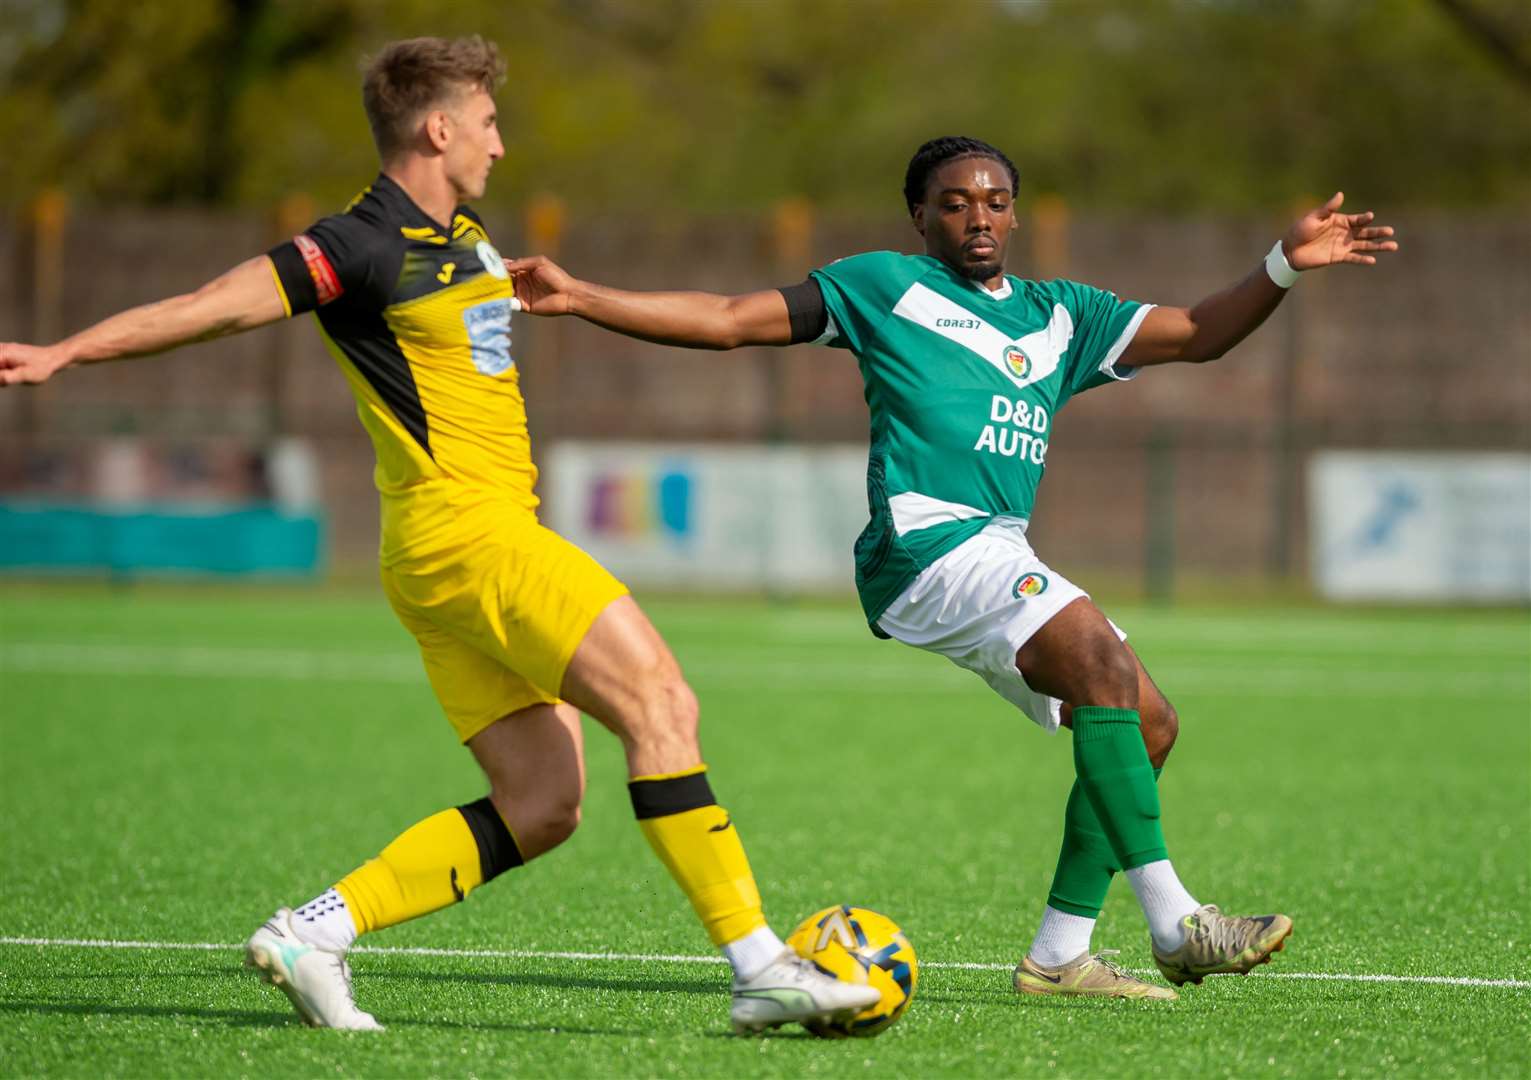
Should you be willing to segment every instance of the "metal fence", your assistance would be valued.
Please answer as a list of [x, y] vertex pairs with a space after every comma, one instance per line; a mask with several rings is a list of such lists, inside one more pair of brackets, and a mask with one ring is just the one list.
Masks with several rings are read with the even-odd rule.
[[[1415, 212], [1388, 216], [1399, 229], [1404, 252], [1377, 269], [1328, 271], [1301, 284], [1268, 324], [1216, 365], [1153, 370], [1129, 385], [1104, 388], [1073, 401], [1057, 425], [1033, 528], [1039, 550], [1069, 551], [1070, 566], [1137, 580], [1161, 593], [1177, 575], [1292, 581], [1305, 571], [1303, 470], [1309, 453], [1325, 447], [1531, 450], [1531, 219], [1524, 215]], [[91, 445], [123, 434], [195, 452], [206, 488], [233, 495], [260, 482], [240, 466], [242, 453], [288, 434], [307, 440], [318, 456], [334, 564], [362, 565], [376, 548], [371, 452], [348, 391], [306, 318], [162, 357], [70, 371], [39, 389], [0, 393], [0, 494], [90, 495]], [[674, 439], [729, 442], [865, 443], [866, 417], [855, 360], [844, 352], [804, 347], [725, 354], [667, 349], [631, 340], [577, 322], [519, 317], [513, 333], [536, 446], [562, 439]], [[0, 338], [52, 339], [127, 306], [187, 290], [290, 232], [305, 210], [299, 200], [275, 218], [196, 211], [99, 211], [46, 200], [0, 235]], [[585, 215], [543, 200], [521, 219], [488, 222], [504, 253], [549, 249], [575, 274], [625, 287], [742, 291], [799, 281], [809, 267], [874, 247], [917, 251], [918, 237], [901, 221], [820, 220], [800, 202], [759, 218], [664, 220]], [[1067, 276], [1148, 301], [1189, 304], [1252, 269], [1284, 223], [1281, 218], [1154, 220], [1079, 212], [1045, 202], [1031, 213], [1009, 267], [1021, 276]]]

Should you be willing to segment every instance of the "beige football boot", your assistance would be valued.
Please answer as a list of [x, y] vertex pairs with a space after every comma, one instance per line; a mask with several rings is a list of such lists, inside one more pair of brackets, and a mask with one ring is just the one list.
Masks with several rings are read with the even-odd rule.
[[1172, 989], [1136, 979], [1105, 957], [1115, 955], [1118, 950], [1107, 950], [1093, 954], [1087, 951], [1059, 968], [1047, 969], [1035, 964], [1028, 955], [1017, 967], [1014, 974], [1014, 988], [1022, 994], [1112, 997], [1151, 1000], [1177, 1000], [1178, 994]]
[[1216, 905], [1207, 904], [1182, 920], [1185, 942], [1173, 952], [1163, 953], [1154, 945], [1153, 954], [1158, 968], [1170, 982], [1179, 985], [1189, 982], [1199, 984], [1205, 976], [1220, 973], [1246, 974], [1256, 966], [1269, 962], [1273, 953], [1282, 950], [1293, 928], [1292, 919], [1282, 914], [1242, 917], [1223, 915]]

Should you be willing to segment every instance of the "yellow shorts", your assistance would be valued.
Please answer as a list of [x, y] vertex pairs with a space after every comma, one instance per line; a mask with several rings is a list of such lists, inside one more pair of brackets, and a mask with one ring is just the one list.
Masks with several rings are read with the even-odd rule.
[[433, 557], [425, 568], [404, 563], [381, 568], [383, 587], [396, 614], [418, 642], [428, 676], [444, 712], [464, 743], [506, 715], [538, 703], [555, 703], [569, 661], [598, 614], [629, 590], [584, 551], [528, 517], [465, 543], [447, 558]]

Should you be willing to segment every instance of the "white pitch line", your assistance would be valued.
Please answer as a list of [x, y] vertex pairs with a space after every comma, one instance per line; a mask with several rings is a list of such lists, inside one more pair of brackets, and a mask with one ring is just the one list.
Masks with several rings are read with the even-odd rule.
[[[38, 643], [0, 644], [0, 670], [48, 674], [383, 683], [426, 686], [425, 676], [416, 654], [403, 652], [308, 651], [276, 648]], [[689, 664], [690, 676], [699, 684], [805, 693], [862, 681], [896, 692], [948, 695], [956, 685], [971, 686], [971, 681], [954, 666], [925, 664], [912, 668], [889, 657], [876, 663], [849, 664], [832, 657], [827, 662], [803, 654], [788, 662], [757, 658], [742, 663], [731, 653], [718, 657], [701, 656]], [[1346, 697], [1411, 696], [1439, 689], [1440, 676], [1427, 670], [1335, 670], [1269, 666], [1203, 667], [1168, 664], [1155, 667], [1157, 680], [1175, 693], [1262, 692], [1278, 696], [1342, 698]], [[1451, 678], [1451, 692], [1458, 698], [1524, 699], [1531, 695], [1531, 681], [1521, 669], [1509, 667], [1499, 670], [1455, 671]]]
[[[434, 948], [430, 947], [379, 947], [359, 946], [350, 951], [357, 953], [384, 955], [427, 956], [481, 959], [535, 959], [651, 963], [691, 963], [717, 965], [727, 962], [722, 956], [685, 954], [637, 954], [605, 952]], [[1461, 977], [1309, 972], [1264, 971], [1256, 974], [1261, 978], [1433, 985], [1493, 988], [1531, 989], [1531, 981], [1526, 980]], [[241, 948], [239, 944], [196, 942], [165, 942], [94, 939], [64, 939], [0, 936], [0, 945], [42, 947], [157, 950], [229, 951]], [[1006, 963], [946, 962], [921, 962], [921, 967], [936, 970], [1010, 971], [1014, 965]]]

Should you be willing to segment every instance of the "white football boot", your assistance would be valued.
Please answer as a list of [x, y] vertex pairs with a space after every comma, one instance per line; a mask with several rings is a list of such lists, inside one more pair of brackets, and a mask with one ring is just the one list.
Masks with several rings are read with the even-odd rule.
[[358, 1031], [376, 1031], [384, 1029], [372, 1015], [357, 1008], [352, 991], [350, 970], [343, 953], [323, 949], [304, 942], [295, 933], [291, 924], [292, 910], [282, 907], [250, 937], [245, 947], [245, 965], [257, 970], [262, 981], [275, 986], [286, 994], [306, 1024], [316, 1027]]
[[756, 1033], [791, 1022], [809, 1020], [837, 1021], [847, 1019], [878, 1002], [882, 994], [874, 987], [843, 982], [824, 973], [790, 948], [784, 951], [765, 969], [748, 980], [734, 979], [731, 1016], [734, 1031], [740, 1034]]

